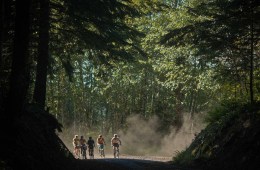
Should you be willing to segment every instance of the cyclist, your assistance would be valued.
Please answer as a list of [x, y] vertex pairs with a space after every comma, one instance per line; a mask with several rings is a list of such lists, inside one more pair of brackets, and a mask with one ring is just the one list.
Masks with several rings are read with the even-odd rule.
[[80, 151], [81, 145], [80, 147], [80, 142], [78, 136], [79, 135], [75, 135], [73, 139], [74, 155], [75, 153], [76, 158], [79, 158]]
[[[116, 133], [115, 135], [114, 133], [114, 136], [111, 140], [111, 146], [113, 147], [114, 153], [114, 158], [116, 158], [116, 150], [117, 151], [119, 155], [119, 152], [119, 145], [121, 145], [121, 141]], [[117, 156], [119, 159], [119, 156], [118, 154]]]
[[87, 147], [86, 140], [85, 141], [84, 136], [81, 136], [80, 140], [79, 140], [81, 148], [81, 154], [83, 159], [87, 159], [86, 154]]
[[88, 139], [87, 143], [89, 150], [89, 154], [90, 158], [92, 158], [93, 160], [94, 156], [94, 151], [95, 143], [93, 139], [91, 138], [93, 137], [89, 137], [89, 141]]
[[104, 150], [105, 141], [103, 137], [101, 136], [103, 135], [99, 135], [99, 137], [97, 139], [97, 144], [99, 149], [99, 153], [102, 158], [102, 156], [105, 157]]

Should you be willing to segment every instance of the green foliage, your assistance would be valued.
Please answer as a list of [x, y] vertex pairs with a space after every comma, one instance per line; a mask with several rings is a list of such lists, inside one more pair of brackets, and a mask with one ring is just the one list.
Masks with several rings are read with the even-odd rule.
[[0, 161], [0, 169], [4, 169], [2, 170], [6, 169], [10, 169], [12, 168], [8, 166], [5, 161], [1, 160]]
[[[171, 127], [181, 127], [184, 113], [188, 112], [191, 118], [198, 112], [204, 112], [219, 105], [214, 111], [209, 111], [206, 120], [210, 125], [198, 135], [191, 146], [185, 151], [180, 151], [174, 161], [179, 164], [191, 163], [195, 160], [211, 158], [217, 151], [221, 151], [220, 146], [214, 143], [220, 139], [223, 132], [228, 131], [228, 127], [242, 114], [249, 117], [254, 108], [242, 102], [249, 96], [249, 67], [253, 76], [253, 89], [256, 93], [254, 98], [260, 101], [259, 52], [259, 23], [257, 19], [259, 12], [257, 0], [214, 0], [210, 1], [191, 0], [187, 1], [181, 0], [170, 1], [166, 0], [70, 0], [51, 0], [50, 19], [50, 38], [49, 75], [47, 84], [47, 106], [55, 117], [35, 106], [31, 105], [27, 108], [26, 112], [17, 123], [19, 144], [20, 149], [14, 156], [24, 161], [41, 163], [62, 162], [65, 155], [71, 157], [69, 151], [56, 134], [56, 130], [60, 131], [62, 123], [69, 141], [76, 134], [95, 137], [100, 133], [106, 135], [127, 129], [126, 120], [131, 115], [137, 114], [147, 120], [155, 115], [160, 118], [161, 126], [157, 130], [162, 133], [167, 133]], [[1, 62], [0, 69], [0, 110], [5, 111], [4, 104], [8, 94], [11, 63], [12, 46], [14, 39], [14, 28], [15, 22], [9, 20], [14, 17], [15, 11], [14, 1], [5, 1], [6, 5], [0, 8], [8, 11], [1, 13], [0, 21], [5, 23], [0, 26], [5, 34], [1, 32], [0, 43], [0, 57]], [[39, 10], [38, 1], [33, 3], [30, 13], [32, 18], [30, 33], [31, 37], [28, 57], [30, 60], [27, 66], [33, 79], [23, 81], [31, 84], [31, 92], [35, 78], [35, 68], [37, 64], [39, 29]], [[223, 145], [227, 144], [235, 136], [231, 134], [223, 139]], [[32, 94], [27, 93], [27, 101], [31, 101]], [[40, 153], [29, 150], [28, 144]], [[39, 137], [40, 141], [30, 143]], [[150, 147], [151, 150], [156, 150], [156, 147]], [[49, 160], [46, 156], [53, 155]], [[4, 164], [1, 159], [0, 167]], [[250, 64], [250, 57], [254, 62]], [[163, 47], [161, 43], [168, 45]], [[221, 103], [222, 99], [228, 99]]]
[[[102, 65], [97, 56], [96, 50], [87, 50], [84, 55], [80, 55], [74, 52], [70, 46], [66, 49], [66, 53], [75, 53], [68, 58], [73, 69], [73, 83], [68, 84], [62, 70], [57, 70], [53, 75], [53, 79], [49, 81], [48, 92], [48, 103], [51, 107], [51, 111], [56, 114], [59, 121], [67, 127], [77, 124], [73, 131], [85, 133], [90, 130], [101, 131], [105, 133], [112, 133], [116, 128], [125, 129], [125, 119], [132, 114], [139, 114], [146, 118], [152, 117], [154, 115], [161, 117], [161, 131], [167, 132], [171, 126], [181, 126], [183, 112], [188, 112], [192, 115], [198, 112], [206, 110], [211, 106], [218, 102], [219, 99], [216, 94], [220, 88], [218, 83], [212, 79], [214, 73], [212, 69], [204, 62], [202, 58], [196, 55], [196, 49], [190, 46], [178, 48], [170, 48], [162, 46], [158, 43], [160, 37], [166, 33], [166, 29], [173, 26], [178, 28], [188, 23], [196, 17], [191, 18], [187, 13], [187, 9], [179, 3], [177, 8], [172, 2], [172, 7], [162, 6], [159, 8], [157, 2], [152, 3], [149, 1], [135, 1], [135, 4], [131, 4], [133, 8], [140, 9], [144, 15], [134, 18], [126, 17], [125, 21], [129, 27], [134, 28], [146, 35], [140, 39], [141, 43], [136, 45], [146, 53], [146, 58], [140, 57], [139, 53], [132, 53], [136, 59], [136, 63], [122, 62], [111, 60]], [[76, 48], [83, 49], [83, 47], [77, 43], [72, 43]], [[64, 57], [61, 63], [67, 63], [66, 57]], [[56, 59], [55, 61], [59, 66], [60, 62]], [[92, 44], [100, 40], [93, 40]], [[91, 30], [95, 32], [98, 28]]]
[[[68, 169], [72, 164], [73, 156], [58, 136], [56, 132], [61, 132], [62, 127], [58, 122], [53, 116], [53, 115], [42, 109], [38, 106], [34, 104], [30, 104], [25, 106], [22, 116], [14, 122], [13, 130], [11, 130], [12, 136], [7, 141], [11, 141], [16, 146], [6, 148], [5, 152], [13, 154], [7, 158], [7, 165], [15, 169], [25, 168], [26, 169], [64, 169], [67, 165]], [[9, 160], [11, 157], [14, 161], [15, 159], [15, 163]]]
[[[218, 50], [222, 55], [216, 55], [215, 51], [218, 47], [201, 48], [201, 44], [206, 43], [207, 37], [202, 34], [204, 29], [208, 33], [217, 34], [221, 33], [216, 27], [227, 22], [217, 20], [219, 25], [210, 24], [211, 28], [205, 23], [215, 19], [208, 16], [219, 12], [223, 13], [223, 6], [211, 11], [203, 5], [214, 6], [214, 2], [204, 4], [200, 1], [166, 1], [142, 1], [137, 0], [130, 2], [115, 2], [115, 7], [118, 5], [118, 9], [113, 9], [110, 3], [114, 2], [92, 2], [101, 5], [104, 9], [98, 8], [97, 11], [88, 6], [91, 2], [82, 2], [78, 4], [73, 1], [66, 1], [67, 8], [62, 14], [64, 20], [69, 22], [55, 22], [51, 34], [53, 38], [52, 49], [53, 64], [50, 68], [51, 75], [48, 84], [48, 105], [61, 123], [67, 128], [73, 129], [73, 133], [83, 133], [91, 131], [106, 133], [112, 133], [118, 129], [126, 128], [125, 122], [127, 117], [132, 114], [139, 114], [146, 118], [156, 115], [161, 117], [162, 125], [160, 130], [165, 132], [171, 127], [181, 123], [181, 117], [185, 111], [190, 113], [191, 117], [198, 112], [203, 112], [215, 107], [223, 99], [237, 100], [248, 96], [247, 91], [246, 72], [240, 70], [240, 55], [236, 51], [234, 56], [227, 55], [226, 50]], [[159, 43], [162, 36], [166, 35], [168, 30], [176, 29], [183, 33], [184, 37], [173, 42], [183, 44], [174, 47], [163, 46]], [[208, 122], [214, 122], [226, 114], [220, 110], [209, 113]], [[185, 35], [183, 28], [190, 25], [193, 29], [201, 25], [201, 29]], [[72, 83], [68, 83], [61, 65], [65, 65], [65, 70], [68, 74], [73, 73]], [[119, 61], [118, 55], [124, 58], [135, 58], [135, 62]], [[136, 51], [136, 46], [146, 53], [145, 57], [140, 56], [140, 52]], [[188, 44], [193, 38], [197, 38], [197, 43]], [[115, 12], [118, 10], [122, 12], [126, 10], [126, 14]], [[52, 15], [54, 19], [61, 19], [56, 15]], [[231, 56], [227, 59], [222, 60], [223, 56]], [[234, 71], [230, 64], [235, 64]], [[130, 5], [125, 9], [120, 7]], [[107, 14], [113, 18], [106, 18]], [[117, 15], [112, 15], [113, 10]], [[89, 20], [84, 20], [89, 17]]]
[[[255, 89], [256, 85], [252, 83], [252, 79], [257, 80], [257, 73], [253, 77], [254, 65], [258, 65], [259, 62], [256, 56], [258, 56], [259, 22], [256, 20], [259, 13], [257, 2], [256, 0], [245, 1], [235, 0], [227, 1], [229, 0], [219, 1], [208, 1], [195, 4], [195, 6], [188, 6], [186, 15], [194, 19], [189, 22], [183, 22], [183, 24], [178, 27], [173, 27], [168, 29], [169, 31], [162, 38], [161, 42], [170, 46], [179, 46], [184, 47], [191, 46], [196, 49], [197, 49], [195, 54], [214, 70], [215, 77], [214, 79], [221, 83], [225, 82], [230, 83], [240, 91], [239, 95], [242, 99], [246, 97], [249, 99], [247, 92], [248, 86], [250, 86], [250, 95], [252, 96]], [[258, 66], [254, 70], [259, 70]], [[251, 68], [250, 72], [248, 68]]]
[[[238, 145], [234, 147], [236, 151], [240, 149], [238, 143], [240, 142], [243, 143], [244, 135], [248, 133], [252, 138], [250, 138], [251, 142], [255, 140], [257, 132], [257, 127], [259, 123], [259, 116], [260, 115], [256, 116], [260, 109], [258, 103], [253, 104], [240, 102], [224, 101], [220, 106], [215, 109], [216, 110], [210, 114], [217, 114], [215, 115], [210, 115], [210, 124], [196, 136], [195, 140], [192, 143], [186, 150], [181, 152], [174, 158], [174, 162], [183, 166], [196, 165], [200, 166], [206, 162], [204, 161], [214, 160], [217, 156], [218, 158], [221, 156], [229, 157], [229, 155], [225, 155], [221, 155], [223, 152], [236, 152], [230, 148], [234, 145]], [[244, 152], [238, 156], [246, 157]], [[225, 153], [230, 154], [234, 157], [233, 153]], [[253, 152], [248, 150], [248, 153]]]
[[[111, 60], [133, 60], [134, 56], [132, 54], [133, 52], [138, 53], [143, 51], [135, 44], [137, 41], [137, 37], [143, 35], [133, 28], [129, 27], [125, 21], [125, 18], [136, 17], [139, 15], [139, 11], [132, 7], [132, 1], [120, 1], [116, 0], [104, 1], [76, 1], [66, 0], [62, 5], [61, 9], [57, 9], [64, 14], [61, 18], [61, 22], [56, 23], [52, 34], [54, 39], [55, 47], [62, 45], [61, 48], [67, 47], [65, 50], [61, 49], [62, 53], [77, 54], [83, 54], [90, 51], [93, 54], [88, 59], [100, 64], [108, 63]], [[60, 41], [60, 39], [66, 40], [60, 44], [55, 44]], [[60, 36], [56, 37], [57, 32]], [[54, 53], [56, 51], [54, 47], [53, 49]]]
[[173, 159], [173, 162], [178, 165], [183, 165], [187, 164], [185, 165], [191, 164], [194, 159], [195, 159], [194, 155], [193, 155], [186, 151], [178, 151], [177, 150], [176, 155]]
[[219, 106], [212, 110], [208, 112], [207, 116], [205, 117], [205, 121], [208, 123], [212, 123], [220, 121], [223, 117], [229, 117], [229, 115], [232, 115], [238, 113], [239, 109], [240, 111], [243, 105], [242, 101], [237, 101], [233, 99], [234, 100], [226, 100], [221, 102]]

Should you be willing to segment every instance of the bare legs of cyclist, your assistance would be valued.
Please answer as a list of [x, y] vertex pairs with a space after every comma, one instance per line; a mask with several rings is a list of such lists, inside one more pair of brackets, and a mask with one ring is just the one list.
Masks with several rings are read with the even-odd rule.
[[80, 149], [77, 145], [74, 149], [74, 152], [76, 159], [79, 159], [80, 155]]
[[101, 157], [105, 158], [104, 145], [105, 144], [99, 144], [98, 147], [99, 151], [98, 149], [100, 156]]
[[114, 158], [119, 158], [119, 144], [113, 144], [113, 149], [114, 153], [112, 154], [114, 154]]

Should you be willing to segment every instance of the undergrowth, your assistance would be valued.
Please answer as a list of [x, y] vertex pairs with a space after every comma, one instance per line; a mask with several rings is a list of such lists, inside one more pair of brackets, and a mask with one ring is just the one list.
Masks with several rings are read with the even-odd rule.
[[37, 105], [33, 104], [28, 104], [25, 108], [22, 115], [18, 118], [16, 120], [13, 126], [13, 129], [8, 129], [9, 134], [5, 137], [6, 139], [5, 143], [12, 143], [11, 147], [5, 147], [1, 152], [1, 166], [5, 169], [9, 169], [6, 167], [11, 167], [11, 169], [40, 169], [66, 169], [71, 165], [68, 163], [73, 161], [73, 156], [64, 144], [60, 139], [57, 134], [58, 131], [61, 131], [62, 126], [58, 122], [53, 115], [52, 115], [47, 111], [40, 109]]
[[[239, 160], [243, 157], [243, 152], [241, 150], [241, 158], [239, 156], [240, 152], [238, 151], [243, 143], [256, 142], [254, 146], [258, 144], [255, 136], [259, 135], [259, 131], [254, 129], [257, 129], [259, 123], [260, 111], [260, 104], [256, 103], [252, 105], [248, 103], [232, 102], [225, 101], [218, 107], [214, 110], [209, 113], [206, 119], [207, 122], [209, 122], [208, 126], [198, 134], [190, 146], [184, 151], [178, 152], [177, 156], [173, 158], [173, 162], [177, 165], [184, 166], [200, 166], [209, 167], [213, 164], [214, 160], [220, 160], [220, 155], [221, 157], [225, 153], [224, 157], [227, 157], [227, 159], [232, 159], [233, 154], [238, 154], [233, 158]], [[252, 135], [252, 141], [248, 141], [244, 142], [243, 140], [248, 140], [248, 136]], [[236, 166], [233, 161], [232, 166]], [[248, 145], [249, 149], [250, 151], [250, 145]], [[228, 152], [228, 150], [232, 150]]]

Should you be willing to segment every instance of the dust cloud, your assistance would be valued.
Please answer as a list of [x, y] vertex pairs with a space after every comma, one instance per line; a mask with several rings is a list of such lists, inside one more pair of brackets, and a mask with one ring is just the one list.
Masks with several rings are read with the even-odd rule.
[[[200, 132], [205, 126], [201, 118], [203, 116], [199, 115], [195, 116], [192, 121], [189, 117], [188, 113], [184, 115], [184, 121], [182, 127], [178, 131], [173, 127], [170, 128], [170, 133], [166, 134], [161, 134], [158, 130], [161, 125], [160, 120], [156, 115], [148, 120], [144, 120], [141, 116], [137, 115], [133, 115], [127, 118], [127, 129], [117, 132], [122, 142], [122, 146], [120, 148], [120, 153], [125, 155], [142, 156], [154, 156], [171, 157], [175, 155], [177, 151], [181, 151], [188, 147], [191, 143], [195, 136], [195, 134]], [[72, 139], [75, 134], [82, 135], [87, 139], [91, 135], [95, 141], [99, 133], [91, 133], [85, 129], [76, 129], [72, 127], [68, 128], [68, 127], [64, 129], [63, 128], [63, 132], [58, 134], [61, 139], [71, 152], [73, 151], [72, 143]], [[107, 154], [112, 154], [112, 147], [110, 147], [110, 141], [113, 134], [108, 135], [104, 135], [107, 144], [105, 149]], [[97, 149], [94, 150], [97, 152]]]
[[162, 156], [171, 157], [175, 155], [177, 151], [181, 151], [188, 147], [191, 143], [195, 136], [195, 134], [200, 132], [205, 126], [202, 120], [199, 119], [199, 116], [196, 116], [192, 121], [187, 113], [184, 117], [184, 122], [182, 127], [178, 131], [173, 127], [170, 128], [171, 132], [167, 134], [162, 135], [158, 130], [160, 123], [159, 118], [155, 116], [148, 120], [145, 120], [138, 115], [131, 116], [127, 119], [127, 123], [128, 127], [126, 131], [119, 132], [120, 137], [122, 141], [122, 151], [127, 154], [132, 155], [157, 156]]

